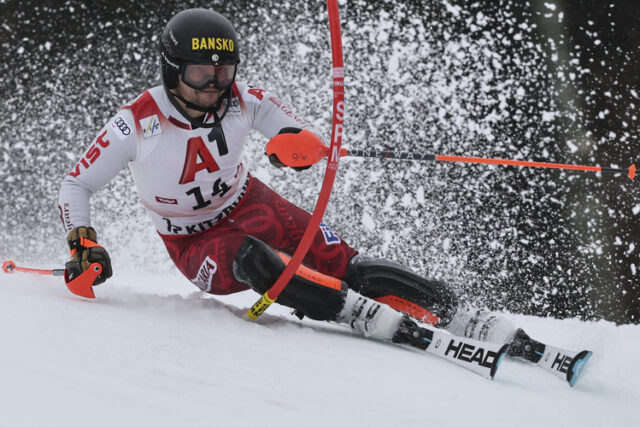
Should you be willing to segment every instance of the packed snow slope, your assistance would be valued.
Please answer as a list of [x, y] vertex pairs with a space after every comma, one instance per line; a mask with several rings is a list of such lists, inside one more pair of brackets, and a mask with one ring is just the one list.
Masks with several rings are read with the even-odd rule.
[[0, 273], [0, 332], [3, 350], [0, 354], [0, 424], [4, 426], [289, 426], [393, 425], [398, 426], [635, 426], [640, 425], [637, 354], [640, 350], [640, 326], [618, 326], [604, 321], [592, 323], [508, 315], [535, 336], [565, 348], [594, 350], [590, 365], [574, 388], [536, 367], [504, 361], [493, 382], [450, 363], [418, 351], [357, 337], [343, 326], [297, 319], [282, 307], [273, 306], [255, 323], [243, 317], [257, 296], [250, 292], [222, 298], [194, 292], [194, 287], [177, 274], [156, 275], [119, 270], [109, 282], [96, 288], [97, 300], [85, 300], [68, 293], [61, 278]]

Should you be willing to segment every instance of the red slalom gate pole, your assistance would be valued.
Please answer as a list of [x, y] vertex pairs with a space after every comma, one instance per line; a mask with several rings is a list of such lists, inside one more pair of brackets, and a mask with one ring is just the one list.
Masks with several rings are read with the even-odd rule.
[[339, 12], [337, 0], [327, 0], [331, 39], [333, 66], [333, 117], [331, 141], [328, 151], [329, 157], [320, 193], [314, 210], [300, 242], [292, 257], [279, 277], [273, 285], [249, 310], [247, 314], [250, 319], [257, 319], [278, 297], [290, 281], [306, 255], [317, 232], [328, 204], [338, 166], [340, 149], [343, 132], [344, 110], [344, 73]]

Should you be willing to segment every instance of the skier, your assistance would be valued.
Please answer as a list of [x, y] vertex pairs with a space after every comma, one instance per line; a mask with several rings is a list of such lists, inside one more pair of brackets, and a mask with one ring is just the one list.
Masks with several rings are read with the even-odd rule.
[[[59, 207], [72, 257], [65, 267], [70, 281], [85, 271], [92, 262], [99, 262], [103, 268], [94, 285], [102, 283], [113, 274], [107, 250], [100, 245], [89, 218], [89, 197], [128, 164], [140, 197], [177, 268], [202, 291], [220, 295], [252, 289], [262, 294], [275, 282], [300, 240], [311, 215], [289, 202], [250, 174], [243, 163], [244, 139], [253, 128], [269, 139], [284, 134], [302, 144], [317, 137], [312, 125], [296, 115], [271, 92], [235, 81], [240, 58], [240, 44], [232, 24], [216, 11], [190, 8], [175, 15], [164, 28], [159, 45], [162, 85], [147, 90], [108, 121], [73, 170], [61, 181]], [[466, 306], [445, 283], [426, 279], [396, 263], [360, 255], [327, 225], [322, 224], [303, 263], [276, 302], [294, 308], [299, 316], [348, 324], [363, 336], [425, 348], [423, 321], [454, 334], [480, 340], [511, 344], [508, 355], [537, 363], [545, 352], [545, 346], [511, 324], [506, 318]], [[274, 153], [268, 158], [276, 167], [284, 166]]]

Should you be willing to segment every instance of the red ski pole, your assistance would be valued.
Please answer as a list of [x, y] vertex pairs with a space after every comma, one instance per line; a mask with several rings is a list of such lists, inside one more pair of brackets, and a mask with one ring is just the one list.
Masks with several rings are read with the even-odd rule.
[[69, 281], [65, 269], [37, 269], [17, 266], [14, 261], [4, 261], [1, 269], [6, 273], [10, 273], [19, 272], [44, 275], [63, 276], [67, 287], [73, 294], [88, 298], [96, 298], [92, 288], [93, 284], [102, 271], [102, 266], [98, 263], [94, 263], [89, 266], [89, 268], [73, 280]]
[[64, 276], [65, 269], [38, 269], [22, 267], [17, 266], [14, 261], [5, 261], [2, 266], [2, 270], [6, 273], [20, 272], [38, 274], [43, 275]]
[[247, 314], [250, 319], [256, 319], [275, 301], [291, 279], [302, 262], [315, 236], [327, 206], [334, 182], [339, 160], [340, 147], [342, 139], [344, 114], [344, 73], [339, 12], [337, 0], [327, 0], [331, 38], [333, 62], [333, 119], [331, 141], [330, 147], [327, 147], [327, 154], [330, 153], [321, 190], [314, 210], [302, 238], [291, 259], [275, 283], [249, 310]]

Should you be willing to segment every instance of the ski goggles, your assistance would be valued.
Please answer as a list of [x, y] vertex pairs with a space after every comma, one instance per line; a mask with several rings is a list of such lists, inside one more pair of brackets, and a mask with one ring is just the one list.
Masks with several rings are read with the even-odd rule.
[[235, 78], [236, 68], [236, 64], [216, 65], [185, 63], [182, 70], [182, 81], [191, 88], [198, 90], [202, 90], [212, 84], [217, 90], [225, 90], [232, 84]]

